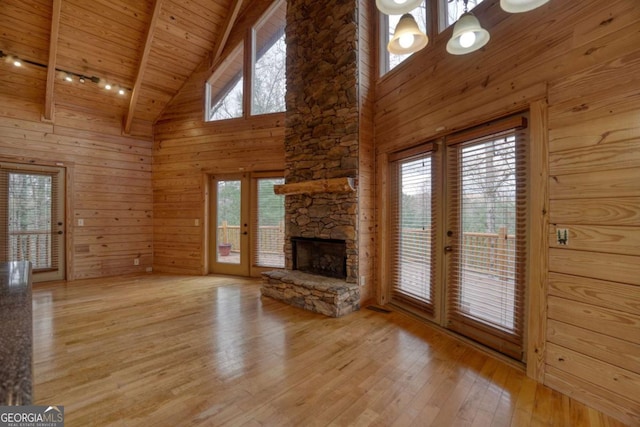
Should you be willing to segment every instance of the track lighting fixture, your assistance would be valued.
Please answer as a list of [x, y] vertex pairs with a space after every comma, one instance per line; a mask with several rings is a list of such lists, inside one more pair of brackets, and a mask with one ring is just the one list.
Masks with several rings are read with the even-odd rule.
[[[116, 87], [118, 94], [122, 96], [131, 91], [130, 89], [120, 86], [115, 86], [102, 80], [98, 77], [94, 76], [88, 76], [70, 71], [64, 70], [56, 67], [58, 78], [62, 79], [67, 82], [72, 83], [77, 78], [79, 83], [91, 82], [102, 87], [107, 90], [109, 90]], [[21, 59], [13, 55], [8, 54], [0, 50], [0, 59], [4, 59], [16, 67], [20, 67], [26, 64], [35, 66], [41, 68], [47, 69], [49, 66], [34, 61]]]

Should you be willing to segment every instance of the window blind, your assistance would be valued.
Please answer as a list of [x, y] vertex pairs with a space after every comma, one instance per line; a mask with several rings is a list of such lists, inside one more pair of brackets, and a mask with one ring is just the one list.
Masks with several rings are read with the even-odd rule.
[[[526, 204], [527, 196], [526, 151], [527, 147], [524, 121], [507, 121], [508, 128], [498, 132], [494, 125], [492, 134], [480, 136], [469, 134], [473, 139], [457, 138], [454, 143], [449, 142], [447, 157], [448, 210], [447, 303], [447, 327], [520, 360], [523, 354], [524, 290], [526, 251]], [[521, 123], [516, 127], [512, 127], [514, 123]]]
[[434, 315], [434, 292], [435, 276], [434, 255], [436, 210], [433, 181], [434, 164], [431, 150], [404, 158], [400, 155], [397, 160], [391, 161], [391, 186], [392, 190], [391, 205], [392, 253], [391, 266], [392, 283], [391, 290], [391, 301], [412, 306], [431, 315]]

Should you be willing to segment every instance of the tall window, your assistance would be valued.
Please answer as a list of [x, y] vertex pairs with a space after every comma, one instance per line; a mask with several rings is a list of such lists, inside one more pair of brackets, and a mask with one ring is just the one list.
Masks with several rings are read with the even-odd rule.
[[[402, 55], [391, 54], [387, 49], [387, 45], [395, 32], [396, 27], [402, 15], [388, 15], [380, 13], [381, 17], [381, 38], [380, 42], [381, 62], [381, 74], [383, 75], [391, 70], [411, 56], [410, 54]], [[410, 12], [416, 21], [421, 31], [426, 33], [427, 29], [427, 21], [426, 2], [422, 2], [420, 6], [414, 9]]]
[[286, 13], [286, 1], [279, 1], [271, 11], [267, 13], [253, 31], [254, 57], [252, 79], [253, 86], [252, 99], [252, 115], [272, 113], [285, 111], [286, 73], [286, 50], [285, 35]]
[[[286, 75], [286, 47], [284, 30], [286, 22], [286, 1], [280, 0], [275, 2], [258, 22], [252, 30], [250, 43], [240, 43], [215, 70], [207, 82], [205, 98], [206, 113], [205, 117], [207, 121], [213, 121], [245, 117], [249, 114], [258, 115], [285, 111]], [[244, 46], [251, 46], [250, 63], [245, 63]], [[244, 111], [244, 105], [250, 106], [250, 111]]]
[[243, 117], [243, 47], [240, 43], [217, 69], [208, 81], [206, 85], [206, 90], [207, 108], [206, 115], [207, 121], [212, 121]]

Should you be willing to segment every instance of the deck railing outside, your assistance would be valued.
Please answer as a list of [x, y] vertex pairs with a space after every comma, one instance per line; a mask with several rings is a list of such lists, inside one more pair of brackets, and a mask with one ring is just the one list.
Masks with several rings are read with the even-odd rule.
[[[498, 233], [489, 233], [467, 232], [463, 233], [462, 247], [465, 248], [461, 265], [466, 269], [485, 274], [493, 274], [497, 271], [508, 271], [513, 264], [513, 257], [515, 246], [515, 235], [511, 235], [507, 234], [506, 228], [501, 228]], [[401, 232], [404, 247], [409, 247], [413, 250], [428, 252], [430, 248], [431, 231], [429, 229], [413, 228], [403, 228]]]
[[[258, 251], [264, 253], [270, 253], [277, 254], [283, 252], [284, 242], [284, 222], [282, 222], [278, 226], [260, 226], [258, 229], [258, 240], [259, 244]], [[224, 221], [218, 228], [219, 243], [228, 243], [232, 244], [231, 251], [240, 251], [240, 239], [241, 231], [239, 225], [229, 225]]]
[[[492, 273], [497, 270], [502, 271], [507, 270], [509, 265], [513, 265], [513, 257], [515, 241], [515, 235], [508, 235], [505, 228], [501, 228], [498, 233], [488, 233], [464, 232], [462, 244], [467, 249], [464, 253], [463, 265], [468, 269], [481, 273]], [[258, 228], [259, 244], [258, 251], [265, 253], [282, 253], [284, 242], [284, 223], [278, 226], [262, 226]], [[428, 252], [430, 248], [430, 229], [402, 228], [402, 236], [405, 244], [413, 249]], [[238, 251], [240, 246], [240, 225], [229, 225], [224, 221], [218, 228], [219, 234], [225, 242], [232, 244], [232, 251]]]

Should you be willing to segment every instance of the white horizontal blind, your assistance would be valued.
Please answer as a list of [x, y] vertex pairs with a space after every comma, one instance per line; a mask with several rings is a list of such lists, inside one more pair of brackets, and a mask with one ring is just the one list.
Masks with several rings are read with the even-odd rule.
[[5, 163], [0, 165], [0, 226], [2, 230], [2, 240], [0, 248], [0, 260], [5, 261], [30, 261], [34, 272], [57, 270], [59, 265], [60, 247], [58, 240], [63, 238], [61, 229], [63, 224], [58, 224], [59, 210], [65, 208], [59, 204], [58, 189], [58, 171], [34, 170], [15, 165]]
[[433, 166], [432, 152], [428, 152], [405, 159], [400, 159], [391, 163], [392, 191], [392, 203], [391, 216], [393, 238], [391, 251], [392, 257], [391, 266], [392, 278], [391, 297], [392, 301], [410, 305], [433, 315], [434, 305], [434, 281], [435, 269], [433, 263], [434, 256], [435, 215], [432, 172]]
[[448, 231], [451, 250], [448, 257], [447, 322], [448, 327], [518, 359], [522, 357], [524, 305], [524, 275], [526, 240], [526, 151], [525, 132], [515, 129], [504, 131], [458, 143], [448, 148], [449, 222]]
[[284, 178], [278, 177], [274, 178], [257, 178], [255, 183], [256, 193], [255, 211], [253, 217], [257, 219], [254, 229], [254, 265], [261, 267], [285, 268], [284, 249], [284, 196], [274, 194], [274, 185], [284, 184]]

